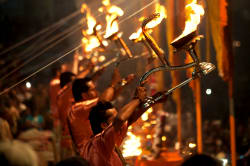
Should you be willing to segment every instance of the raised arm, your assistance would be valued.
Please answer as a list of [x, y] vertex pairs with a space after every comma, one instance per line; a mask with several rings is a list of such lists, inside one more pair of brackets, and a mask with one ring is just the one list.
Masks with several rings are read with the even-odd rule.
[[[143, 101], [145, 99], [146, 95], [146, 89], [143, 87], [138, 87], [136, 90], [136, 97], [122, 108], [118, 113], [115, 119], [113, 124], [115, 129], [118, 130], [119, 130], [124, 123], [128, 120], [129, 120], [132, 114], [133, 116], [135, 111], [140, 105], [142, 100]], [[139, 118], [138, 116], [137, 118]]]
[[90, 61], [85, 69], [77, 75], [77, 78], [85, 78], [92, 70], [94, 66], [94, 64]]
[[109, 102], [115, 99], [115, 97], [119, 95], [119, 94], [125, 86], [131, 82], [135, 77], [135, 75], [133, 74], [128, 75], [126, 78], [121, 79], [121, 77], [118, 69], [116, 68], [114, 71], [112, 78], [111, 85], [102, 93], [101, 98], [102, 101], [106, 101]]

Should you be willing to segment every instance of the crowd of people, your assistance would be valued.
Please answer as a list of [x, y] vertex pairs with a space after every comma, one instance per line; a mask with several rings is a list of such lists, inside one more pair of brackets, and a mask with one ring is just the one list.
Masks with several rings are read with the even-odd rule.
[[[119, 95], [126, 86], [134, 80], [135, 76], [131, 74], [124, 78], [121, 78], [118, 68], [114, 69], [110, 83], [103, 92], [98, 92], [96, 88], [96, 83], [103, 70], [93, 73], [93, 64], [89, 64], [80, 74], [75, 74], [69, 71], [62, 72], [58, 71], [54, 78], [51, 80], [49, 85], [40, 84], [35, 88], [28, 88], [25, 86], [20, 86], [1, 96], [0, 105], [0, 164], [18, 166], [27, 165], [41, 166], [48, 165], [76, 165], [105, 166], [121, 166], [126, 164], [119, 147], [126, 136], [127, 129], [132, 124], [150, 107], [158, 103], [154, 102], [154, 98], [147, 98], [146, 88], [140, 86], [131, 91], [131, 96], [130, 101], [126, 103], [118, 110], [113, 106], [112, 101], [116, 100]], [[164, 102], [168, 99], [166, 97], [159, 102]]]

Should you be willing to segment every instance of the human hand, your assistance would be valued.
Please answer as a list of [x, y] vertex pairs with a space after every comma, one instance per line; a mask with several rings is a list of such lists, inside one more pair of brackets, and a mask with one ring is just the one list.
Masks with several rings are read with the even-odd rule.
[[147, 95], [146, 88], [141, 86], [137, 87], [136, 89], [134, 98], [138, 98], [140, 101], [144, 101], [144, 99], [145, 99]]

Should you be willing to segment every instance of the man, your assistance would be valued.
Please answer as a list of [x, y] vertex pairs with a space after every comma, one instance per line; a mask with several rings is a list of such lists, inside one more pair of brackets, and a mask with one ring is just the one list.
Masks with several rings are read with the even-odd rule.
[[141, 107], [143, 105], [146, 95], [146, 90], [142, 87], [138, 87], [136, 92], [137, 96], [120, 110], [118, 114], [116, 110], [109, 102], [99, 102], [90, 112], [89, 118], [92, 130], [95, 136], [88, 141], [84, 147], [82, 151], [81, 156], [87, 160], [92, 166], [121, 166], [126, 164], [118, 148], [126, 135], [127, 130], [128, 126], [137, 120], [151, 105], [150, 104], [147, 108]]
[[[77, 153], [81, 154], [83, 148], [85, 144], [90, 138], [92, 134], [92, 132], [88, 118], [90, 109], [97, 104], [98, 101], [111, 101], [115, 98], [116, 92], [120, 90], [120, 89], [125, 86], [118, 83], [120, 83], [120, 76], [117, 72], [118, 70], [116, 69], [113, 75], [112, 82], [110, 86], [99, 96], [94, 83], [90, 78], [78, 79], [77, 79], [73, 82], [72, 91], [74, 98], [75, 102], [76, 102], [71, 108], [71, 110], [69, 110], [68, 117], [69, 131], [70, 129], [71, 134]], [[127, 81], [127, 83], [131, 81], [134, 77], [135, 76], [129, 75]]]
[[61, 143], [60, 141], [61, 148], [60, 153], [61, 151], [61, 159], [65, 159], [74, 155], [74, 151], [72, 145], [72, 141], [69, 133], [67, 121], [68, 110], [70, 109], [74, 101], [72, 93], [72, 81], [77, 78], [83, 78], [93, 69], [94, 65], [90, 62], [86, 68], [82, 72], [77, 75], [76, 75], [71, 72], [65, 72], [60, 75], [60, 86], [61, 88], [59, 92], [58, 91], [57, 100], [58, 118], [60, 119], [61, 135]]
[[60, 141], [60, 145], [61, 159], [65, 159], [74, 155], [74, 150], [73, 152], [71, 137], [70, 137], [67, 125], [67, 112], [70, 107], [71, 107], [73, 100], [72, 90], [72, 86], [71, 81], [73, 81], [75, 79], [76, 75], [70, 72], [65, 72], [60, 75], [60, 86], [61, 88], [57, 96], [57, 101], [58, 117], [60, 121], [60, 126], [61, 130], [60, 134], [61, 138]]

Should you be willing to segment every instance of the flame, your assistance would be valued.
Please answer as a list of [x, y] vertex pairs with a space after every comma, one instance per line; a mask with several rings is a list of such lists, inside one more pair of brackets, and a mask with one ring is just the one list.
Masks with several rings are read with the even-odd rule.
[[191, 3], [190, 3], [185, 6], [186, 14], [187, 17], [185, 23], [185, 28], [181, 35], [175, 40], [177, 40], [182, 37], [187, 35], [192, 32], [196, 30], [198, 25], [200, 22], [201, 16], [205, 15], [204, 14], [204, 10], [202, 6], [197, 4], [197, 0], [192, 0]]
[[143, 114], [141, 117], [141, 118], [143, 121], [147, 121], [148, 119], [149, 114], [153, 111], [153, 108], [151, 107], [144, 113]]
[[117, 6], [113, 5], [112, 6], [109, 0], [103, 0], [102, 3], [105, 6], [101, 8], [99, 8], [100, 13], [105, 11], [107, 15], [106, 16], [106, 20], [107, 24], [106, 28], [106, 32], [104, 36], [106, 38], [110, 37], [112, 35], [117, 32], [118, 32], [119, 28], [117, 18], [119, 17], [117, 16], [122, 16], [124, 13], [122, 9]]
[[[86, 13], [87, 23], [88, 29], [86, 31], [87, 34], [89, 35], [93, 34], [93, 29], [96, 24], [96, 20], [95, 19], [91, 14], [90, 10], [87, 6], [86, 4], [82, 4], [81, 11], [83, 13], [87, 12]], [[102, 25], [97, 25], [99, 26], [98, 29], [102, 29], [101, 28], [100, 26]]]
[[[85, 37], [82, 38], [82, 43], [84, 46], [85, 51], [88, 52], [92, 51], [95, 48], [101, 45], [100, 44], [100, 43], [97, 37], [92, 35], [93, 33], [93, 28], [94, 28], [96, 24], [96, 20], [95, 19], [91, 14], [90, 10], [87, 6], [86, 4], [82, 4], [81, 11], [83, 13], [87, 12], [86, 13], [86, 16], [88, 29], [85, 32], [83, 29], [82, 33]], [[97, 28], [100, 29], [101, 29], [101, 25], [98, 25]], [[87, 36], [89, 37], [86, 37]]]
[[88, 52], [92, 51], [93, 49], [99, 46], [100, 46], [100, 44], [98, 40], [95, 36], [89, 36], [89, 38], [84, 37], [82, 38], [82, 42], [84, 46], [85, 51]]
[[142, 149], [140, 148], [141, 146], [140, 137], [136, 136], [131, 132], [127, 132], [128, 138], [124, 143], [123, 148], [123, 149], [122, 153], [124, 157], [134, 156], [138, 156], [142, 153]]
[[118, 22], [116, 19], [117, 17], [114, 15], [107, 15], [106, 18], [107, 24], [106, 28], [106, 32], [104, 36], [104, 38], [107, 38], [111, 36], [115, 33], [118, 32], [119, 29]]
[[156, 26], [161, 23], [161, 21], [165, 18], [167, 18], [166, 10], [165, 10], [164, 6], [160, 5], [161, 4], [156, 4], [155, 11], [155, 13], [159, 13], [160, 15], [160, 16], [154, 19], [147, 23], [148, 24], [144, 27], [147, 29], [151, 29], [155, 27]]
[[141, 40], [143, 36], [142, 35], [142, 29], [141, 28], [137, 30], [137, 32], [131, 34], [129, 38], [131, 40], [137, 40], [135, 39], [140, 40]]
[[98, 62], [104, 62], [106, 60], [105, 56], [102, 55], [98, 57]]
[[189, 145], [189, 148], [195, 148], [196, 146], [196, 144], [194, 143], [189, 143], [188, 147]]
[[161, 139], [162, 141], [166, 141], [167, 139], [167, 137], [166, 136], [162, 136]]

